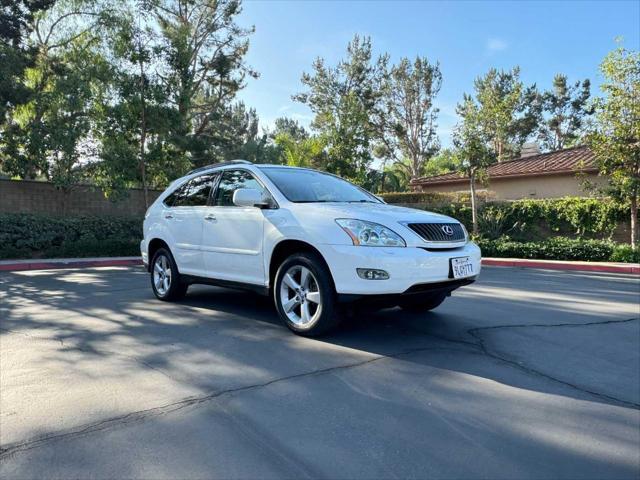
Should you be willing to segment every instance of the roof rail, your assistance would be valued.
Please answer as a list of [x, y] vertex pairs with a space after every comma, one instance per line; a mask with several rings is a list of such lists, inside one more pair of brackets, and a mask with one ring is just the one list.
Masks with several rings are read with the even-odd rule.
[[237, 164], [251, 164], [252, 162], [245, 160], [230, 160], [232, 161], [227, 161], [208, 165], [191, 170], [185, 175], [189, 175], [203, 171], [213, 168], [221, 167], [223, 166]]

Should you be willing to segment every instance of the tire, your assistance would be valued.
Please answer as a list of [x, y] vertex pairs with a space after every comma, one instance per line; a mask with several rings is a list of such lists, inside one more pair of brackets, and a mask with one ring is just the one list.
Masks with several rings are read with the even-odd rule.
[[166, 301], [174, 301], [182, 299], [186, 294], [189, 285], [183, 282], [180, 275], [175, 261], [169, 250], [165, 248], [161, 248], [155, 253], [151, 263], [150, 276], [152, 289], [155, 295], [159, 300]]
[[446, 298], [446, 294], [437, 295], [412, 301], [408, 300], [404, 302], [399, 305], [403, 310], [413, 313], [422, 313], [430, 311], [436, 308], [443, 303]]
[[322, 259], [312, 253], [305, 252], [289, 256], [279, 267], [275, 277], [273, 292], [275, 305], [280, 317], [287, 327], [295, 333], [304, 336], [318, 336], [336, 327], [341, 322], [336, 306], [336, 294], [331, 275]]

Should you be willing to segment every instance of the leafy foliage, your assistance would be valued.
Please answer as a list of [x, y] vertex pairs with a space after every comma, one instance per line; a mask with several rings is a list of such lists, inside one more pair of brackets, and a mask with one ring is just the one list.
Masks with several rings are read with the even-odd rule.
[[631, 226], [631, 244], [635, 246], [638, 242], [638, 205], [640, 193], [640, 52], [627, 50], [620, 47], [605, 57], [601, 65], [601, 70], [605, 80], [601, 88], [607, 97], [595, 100], [596, 123], [588, 138], [589, 144], [596, 155], [601, 173], [610, 177], [609, 193], [630, 204]]
[[381, 104], [375, 111], [374, 122], [378, 131], [378, 137], [381, 144], [380, 154], [395, 159], [398, 165], [406, 167], [409, 179], [416, 179], [422, 175], [427, 164], [440, 147], [440, 143], [436, 133], [438, 108], [433, 104], [442, 84], [442, 76], [439, 65], [430, 63], [427, 58], [418, 56], [413, 62], [406, 58], [402, 58], [385, 73], [382, 87], [384, 92]]
[[[620, 251], [614, 242], [599, 240], [586, 240], [561, 237], [555, 237], [539, 242], [515, 242], [508, 237], [504, 237], [496, 240], [479, 239], [478, 243], [485, 257], [565, 260], [608, 261], [612, 260], [613, 254]], [[615, 258], [622, 258], [618, 253]]]
[[558, 74], [554, 77], [552, 89], [544, 92], [542, 96], [543, 110], [548, 114], [540, 123], [537, 137], [541, 142], [544, 149], [552, 151], [574, 146], [581, 137], [586, 121], [593, 112], [593, 108], [588, 102], [590, 95], [590, 81], [586, 79], [570, 85], [565, 75]]
[[[554, 199], [527, 199], [512, 201], [497, 201], [484, 194], [479, 196], [479, 235], [488, 238], [496, 238], [506, 235], [518, 240], [542, 240], [552, 236], [568, 236], [583, 239], [610, 239], [618, 226], [629, 214], [629, 207], [613, 198], [595, 198], [569, 197]], [[386, 202], [406, 204], [427, 210], [452, 216], [463, 222], [468, 228], [471, 224], [470, 195], [457, 193], [434, 193], [410, 192], [408, 193], [393, 193], [380, 195]]]
[[45, 258], [68, 257], [139, 255], [139, 243], [142, 238], [142, 219], [117, 217], [93, 216], [59, 217], [55, 216], [20, 214], [0, 214], [0, 258]]
[[326, 143], [327, 158], [324, 166], [325, 170], [360, 183], [366, 182], [368, 168], [372, 160], [372, 148], [376, 138], [376, 128], [373, 122], [374, 113], [382, 97], [381, 85], [388, 60], [386, 56], [381, 56], [374, 60], [370, 38], [355, 37], [347, 46], [347, 57], [334, 67], [328, 66], [322, 58], [317, 58], [313, 65], [313, 74], [305, 73], [302, 77], [302, 83], [307, 87], [307, 91], [294, 95], [294, 99], [308, 106], [315, 115], [312, 126], [323, 138]]

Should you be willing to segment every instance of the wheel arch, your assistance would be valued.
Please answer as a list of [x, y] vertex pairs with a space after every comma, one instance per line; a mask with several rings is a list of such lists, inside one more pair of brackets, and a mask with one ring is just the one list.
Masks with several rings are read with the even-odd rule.
[[307, 252], [312, 253], [320, 259], [329, 272], [330, 276], [330, 281], [335, 290], [335, 284], [333, 279], [333, 275], [329, 266], [325, 259], [319, 250], [307, 242], [301, 240], [289, 239], [285, 239], [276, 244], [272, 251], [269, 263], [268, 280], [269, 278], [269, 290], [273, 289], [277, 270], [284, 260], [293, 254]]
[[148, 256], [148, 263], [147, 270], [150, 271], [153, 258], [156, 252], [161, 248], [165, 248], [173, 255], [167, 243], [163, 240], [159, 238], [153, 238], [148, 244], [147, 250]]

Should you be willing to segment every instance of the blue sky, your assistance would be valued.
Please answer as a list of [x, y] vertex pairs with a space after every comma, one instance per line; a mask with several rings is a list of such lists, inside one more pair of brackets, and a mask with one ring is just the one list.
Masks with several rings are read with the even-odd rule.
[[572, 80], [590, 78], [596, 94], [600, 80], [598, 66], [603, 57], [616, 46], [615, 37], [623, 37], [626, 48], [640, 49], [640, 1], [574, 1], [570, 2], [534, 1], [493, 2], [471, 1], [450, 2], [360, 1], [298, 1], [247, 0], [239, 22], [245, 26], [254, 25], [256, 29], [247, 58], [249, 64], [261, 74], [259, 79], [250, 81], [238, 97], [257, 110], [263, 126], [269, 126], [278, 116], [289, 116], [308, 124], [313, 115], [306, 107], [291, 100], [291, 94], [303, 90], [299, 79], [304, 71], [310, 71], [313, 59], [319, 55], [333, 64], [344, 56], [347, 42], [356, 34], [371, 36], [375, 52], [388, 52], [393, 62], [402, 57], [426, 56], [431, 61], [440, 61], [444, 84], [436, 101], [441, 111], [439, 118], [439, 135], [444, 146], [449, 145], [451, 128], [456, 123], [455, 106], [465, 92], [471, 92], [474, 78], [493, 67], [505, 69], [520, 65], [522, 79], [529, 84], [534, 82], [542, 89], [550, 87], [554, 73], [564, 73]]

